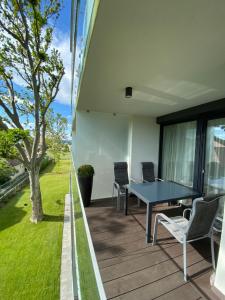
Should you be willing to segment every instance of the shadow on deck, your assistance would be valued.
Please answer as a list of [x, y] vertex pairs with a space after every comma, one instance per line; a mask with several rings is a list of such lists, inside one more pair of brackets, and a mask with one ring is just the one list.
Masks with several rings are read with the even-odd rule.
[[[94, 201], [91, 206], [86, 209], [87, 217], [101, 274], [106, 294], [108, 299], [135, 300], [148, 300], [152, 299], [167, 300], [181, 300], [203, 299], [218, 300], [217, 296], [212, 291], [210, 285], [210, 277], [212, 272], [210, 248], [210, 244], [208, 240], [199, 241], [188, 245], [188, 273], [191, 277], [188, 282], [183, 282], [182, 261], [182, 245], [176, 242], [164, 228], [159, 227], [158, 236], [159, 237], [158, 244], [154, 246], [145, 243], [145, 206], [138, 208], [135, 200], [130, 207], [129, 215], [125, 216], [122, 212], [117, 212], [113, 201], [109, 199]], [[164, 205], [156, 205], [153, 212], [162, 211], [169, 216], [181, 214], [181, 208]]]

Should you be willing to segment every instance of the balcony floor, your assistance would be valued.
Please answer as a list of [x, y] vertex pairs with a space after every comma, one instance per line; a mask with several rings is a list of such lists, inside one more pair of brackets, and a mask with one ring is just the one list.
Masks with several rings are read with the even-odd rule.
[[[91, 206], [86, 209], [87, 217], [100, 270], [106, 293], [107, 299], [134, 300], [148, 300], [152, 299], [169, 300], [183, 299], [182, 300], [203, 299], [218, 300], [217, 296], [212, 291], [210, 285], [210, 276], [212, 272], [210, 252], [210, 244], [208, 240], [199, 241], [188, 245], [188, 273], [192, 278], [187, 282], [183, 282], [182, 263], [182, 245], [176, 242], [165, 229], [159, 226], [158, 237], [159, 238], [158, 245], [154, 246], [145, 243], [145, 206], [137, 208], [137, 201], [131, 200], [129, 215], [125, 216], [122, 212], [117, 212], [110, 199], [94, 201]], [[181, 214], [181, 208], [164, 205], [155, 206], [154, 211], [162, 211], [169, 216]]]

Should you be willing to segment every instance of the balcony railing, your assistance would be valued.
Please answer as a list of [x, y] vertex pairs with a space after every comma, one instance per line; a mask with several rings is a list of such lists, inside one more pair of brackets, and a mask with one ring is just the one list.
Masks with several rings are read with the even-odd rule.
[[[86, 56], [89, 45], [90, 40], [98, 7], [100, 0], [74, 0], [72, 4], [71, 37], [71, 50], [73, 54], [73, 61], [72, 74], [73, 78], [72, 83], [72, 99], [76, 100], [79, 93], [80, 82], [81, 80], [85, 64]], [[76, 108], [76, 102], [71, 104]]]
[[73, 246], [74, 244], [74, 266], [73, 268], [75, 273], [74, 277], [78, 281], [73, 285], [78, 287], [78, 299], [87, 300], [105, 300], [106, 298], [98, 266], [90, 233], [83, 204], [75, 170], [74, 166], [72, 166], [71, 179], [71, 193], [73, 212], [74, 233], [73, 237], [74, 241]]

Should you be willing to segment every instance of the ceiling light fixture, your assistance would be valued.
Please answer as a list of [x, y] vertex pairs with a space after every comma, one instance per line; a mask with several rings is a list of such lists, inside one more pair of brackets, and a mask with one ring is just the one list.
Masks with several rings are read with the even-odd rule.
[[132, 87], [126, 87], [125, 90], [125, 97], [127, 98], [131, 98], [132, 96]]

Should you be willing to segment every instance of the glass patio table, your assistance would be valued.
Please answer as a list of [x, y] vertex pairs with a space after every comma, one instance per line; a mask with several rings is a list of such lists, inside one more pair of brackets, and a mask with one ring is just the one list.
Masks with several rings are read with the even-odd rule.
[[125, 209], [125, 216], [128, 212], [128, 194], [129, 192], [137, 196], [141, 200], [146, 203], [147, 207], [146, 218], [146, 241], [147, 243], [151, 242], [151, 233], [152, 211], [152, 206], [161, 203], [190, 198], [194, 199], [194, 198], [202, 196], [203, 194], [191, 188], [172, 181], [153, 181], [155, 182], [141, 183], [131, 183], [125, 186], [126, 190]]

